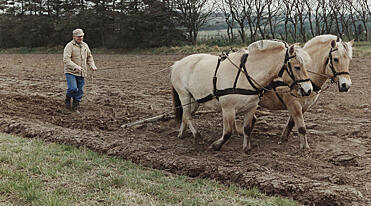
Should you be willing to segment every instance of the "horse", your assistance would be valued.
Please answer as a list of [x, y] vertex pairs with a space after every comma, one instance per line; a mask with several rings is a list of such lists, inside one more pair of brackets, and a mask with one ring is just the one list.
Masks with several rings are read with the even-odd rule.
[[[303, 113], [309, 109], [317, 100], [320, 94], [321, 88], [328, 79], [338, 83], [338, 90], [341, 92], [347, 92], [351, 85], [351, 81], [349, 73], [349, 65], [352, 58], [352, 47], [355, 41], [344, 42], [334, 35], [321, 35], [313, 38], [306, 43], [303, 48], [310, 56], [312, 60], [311, 65], [308, 69], [308, 72], [314, 88], [314, 92], [309, 97], [298, 98], [289, 94], [282, 94], [270, 92], [266, 92], [259, 103], [261, 107], [271, 110], [283, 110], [288, 109], [290, 116], [281, 135], [281, 142], [287, 142], [290, 133], [294, 126], [295, 126], [298, 132], [300, 141], [300, 149], [309, 149], [309, 146], [306, 135], [306, 129], [303, 117]], [[254, 115], [253, 122], [253, 127], [256, 119]]]
[[[201, 103], [207, 107], [218, 111], [222, 111], [223, 119], [223, 134], [221, 138], [212, 143], [211, 147], [216, 150], [219, 150], [225, 142], [229, 140], [233, 132], [238, 132], [235, 120], [236, 113], [244, 113], [243, 139], [243, 149], [246, 153], [252, 148], [248, 137], [251, 131], [252, 125], [252, 119], [258, 106], [260, 98], [264, 91], [272, 87], [268, 85], [276, 78], [282, 79], [285, 84], [290, 84], [291, 91], [293, 91], [300, 96], [308, 96], [312, 92], [313, 88], [306, 70], [311, 60], [308, 54], [299, 45], [293, 45], [289, 46], [282, 42], [267, 40], [263, 40], [253, 43], [245, 50], [241, 50], [224, 57], [225, 58], [209, 54], [194, 54], [186, 57], [174, 63], [171, 68], [171, 79], [176, 120], [180, 123], [180, 127], [178, 137], [183, 138], [184, 131], [189, 127], [197, 144], [201, 137], [193, 125], [192, 120], [192, 115], [198, 108]], [[236, 66], [239, 62], [241, 67]]]

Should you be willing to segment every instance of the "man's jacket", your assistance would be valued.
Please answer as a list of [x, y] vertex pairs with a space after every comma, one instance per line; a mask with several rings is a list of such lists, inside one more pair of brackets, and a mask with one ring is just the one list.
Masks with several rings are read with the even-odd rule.
[[[69, 73], [77, 76], [86, 77], [87, 75], [87, 69], [93, 68], [97, 68], [96, 67], [88, 45], [84, 42], [80, 44], [79, 44], [73, 40], [68, 43], [67, 44], [64, 49], [63, 59], [64, 67], [64, 73]], [[81, 66], [81, 70], [79, 69]]]

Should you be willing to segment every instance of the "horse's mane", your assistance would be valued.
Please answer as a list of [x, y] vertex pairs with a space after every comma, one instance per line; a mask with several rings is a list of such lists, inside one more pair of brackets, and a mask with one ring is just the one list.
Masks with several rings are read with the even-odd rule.
[[296, 56], [295, 58], [302, 64], [305, 65], [309, 64], [311, 60], [311, 58], [307, 52], [301, 47], [299, 45], [295, 45], [294, 48], [295, 48]]
[[250, 52], [259, 51], [270, 50], [268, 49], [282, 48], [282, 49], [286, 48], [286, 44], [280, 41], [272, 40], [261, 40], [250, 44], [247, 49]]
[[[247, 49], [249, 53], [251, 52], [268, 50], [269, 49], [273, 49], [278, 48], [287, 49], [288, 47], [287, 43], [284, 42], [279, 40], [259, 40], [261, 41], [257, 41], [249, 45]], [[296, 57], [297, 60], [302, 64], [307, 64], [309, 63], [311, 59], [307, 52], [304, 51], [304, 49], [297, 45], [295, 45]]]
[[[306, 43], [305, 44], [303, 48], [307, 48], [315, 46], [319, 47], [318, 46], [322, 44], [323, 44], [327, 46], [330, 44], [330, 41], [335, 40], [335, 42], [338, 38], [337, 36], [329, 34], [325, 34], [327, 35], [320, 35], [313, 38]], [[350, 58], [352, 58], [352, 49], [345, 41], [344, 43], [341, 39], [339, 40], [341, 41], [337, 42], [338, 48], [340, 55], [344, 55], [345, 54]], [[328, 43], [328, 45], [324, 44], [327, 43]]]

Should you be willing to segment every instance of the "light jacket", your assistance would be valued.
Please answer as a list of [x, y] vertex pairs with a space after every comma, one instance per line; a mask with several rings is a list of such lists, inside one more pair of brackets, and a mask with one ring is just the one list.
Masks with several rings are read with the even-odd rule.
[[[69, 73], [77, 76], [86, 77], [87, 75], [87, 69], [94, 68], [96, 68], [93, 57], [92, 58], [91, 52], [88, 45], [84, 42], [83, 41], [80, 45], [74, 40], [72, 40], [65, 46], [63, 56], [64, 69], [64, 73]], [[81, 70], [78, 69], [81, 67]]]

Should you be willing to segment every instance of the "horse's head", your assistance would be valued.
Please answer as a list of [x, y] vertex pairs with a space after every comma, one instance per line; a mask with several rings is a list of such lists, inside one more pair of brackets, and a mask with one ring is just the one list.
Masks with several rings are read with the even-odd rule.
[[289, 84], [291, 89], [297, 89], [299, 96], [309, 96], [313, 89], [309, 76], [307, 72], [307, 67], [309, 66], [311, 59], [307, 52], [298, 45], [294, 44], [287, 48], [285, 57], [284, 64], [278, 76], [282, 76], [284, 82]]
[[341, 41], [338, 37], [338, 40], [331, 40], [330, 45], [330, 50], [325, 64], [326, 74], [330, 75], [332, 80], [333, 81], [338, 83], [338, 88], [340, 92], [347, 92], [352, 84], [350, 77], [349, 70], [349, 65], [352, 58], [352, 47], [355, 41], [345, 42]]

